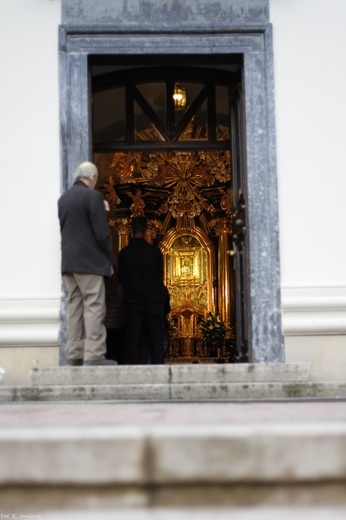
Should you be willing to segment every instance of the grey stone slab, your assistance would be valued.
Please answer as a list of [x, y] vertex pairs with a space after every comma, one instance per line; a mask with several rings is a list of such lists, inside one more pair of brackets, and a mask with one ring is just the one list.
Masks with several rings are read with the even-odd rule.
[[153, 455], [152, 475], [155, 483], [196, 482], [202, 483], [215, 482], [239, 482], [244, 481], [261, 482], [272, 481], [290, 482], [307, 480], [312, 481], [327, 479], [346, 480], [346, 424], [339, 423], [332, 425], [310, 424], [302, 426], [296, 424], [266, 425], [222, 426], [218, 429], [209, 424], [201, 428], [172, 428], [169, 432], [163, 428], [153, 430], [151, 439]]
[[295, 383], [225, 383], [215, 384], [201, 383], [197, 385], [191, 384], [183, 384], [171, 386], [171, 394], [170, 398], [177, 401], [182, 400], [192, 401], [203, 400], [260, 400], [283, 399], [303, 399], [346, 398], [346, 384], [341, 384]]
[[284, 401], [280, 400], [262, 401], [210, 401], [195, 402], [177, 401], [149, 402], [145, 401], [79, 402], [75, 403], [67, 402], [52, 403], [48, 402], [1, 403], [0, 429], [9, 428], [44, 427], [87, 427], [92, 425], [113, 426], [121, 425], [170, 424], [191, 424], [195, 425], [207, 423], [215, 425], [219, 424], [268, 423], [295, 423], [322, 422], [327, 424], [341, 422], [346, 423], [346, 408], [344, 400], [326, 400]]
[[0, 402], [24, 402], [47, 401], [55, 402], [74, 401], [150, 401], [192, 401], [235, 400], [244, 401], [248, 400], [303, 399], [346, 399], [346, 383], [299, 383], [295, 382], [281, 383], [265, 383], [207, 383], [145, 384], [105, 385], [68, 385], [17, 387], [4, 386], [0, 387]]
[[267, 382], [298, 381], [308, 381], [310, 373], [310, 367], [309, 363], [286, 364], [274, 363], [272, 364], [207, 364], [175, 365], [144, 365], [105, 367], [55, 367], [33, 368], [30, 373], [31, 381], [34, 386], [41, 385], [89, 385], [156, 384], [196, 383]]
[[142, 432], [135, 428], [125, 428], [120, 431], [116, 429], [110, 430], [94, 427], [85, 429], [65, 429], [61, 428], [47, 429], [11, 429], [0, 432], [0, 483], [8, 485], [15, 483], [49, 483], [62, 484], [77, 483], [81, 485], [119, 483], [123, 484], [134, 483], [142, 483], [146, 482], [145, 453], [145, 438]]
[[211, 383], [254, 382], [271, 382], [294, 381], [308, 381], [310, 373], [310, 366], [308, 363], [296, 364], [280, 364], [282, 363], [264, 364], [257, 363], [255, 364], [249, 363], [247, 364], [237, 364], [185, 365], [171, 366], [171, 383]]
[[53, 402], [74, 401], [120, 401], [134, 400], [143, 401], [157, 401], [170, 399], [170, 385], [99, 385], [95, 386], [91, 385], [64, 385], [25, 387], [12, 387], [6, 386], [0, 387], [0, 402], [14, 402], [47, 401]]
[[30, 373], [31, 382], [34, 386], [39, 385], [96, 385], [147, 384], [168, 384], [170, 381], [170, 370], [168, 365], [157, 366], [153, 365], [134, 365], [132, 366], [116, 366], [112, 367], [102, 366], [98, 366], [68, 367], [70, 366], [55, 367], [33, 368]]
[[264, 23], [269, 21], [269, 0], [202, 0], [186, 2], [182, 0], [127, 0], [122, 2], [114, 0], [100, 0], [96, 2], [92, 0], [62, 0], [62, 23], [76, 25], [93, 25], [97, 24], [110, 25], [137, 25], [154, 27], [190, 25], [205, 26], [241, 23], [247, 24], [256, 23]]
[[[239, 26], [233, 27], [229, 30], [219, 30], [209, 31], [203, 34], [203, 40], [200, 39], [200, 31], [195, 31], [180, 29], [177, 33], [157, 34], [147, 34], [143, 30], [139, 35], [135, 29], [124, 34], [124, 28], [118, 28], [107, 31], [102, 37], [102, 47], [99, 43], [100, 39], [97, 34], [87, 34], [81, 29], [71, 29], [65, 26], [60, 28], [61, 39], [66, 39], [64, 51], [68, 53], [67, 58], [74, 54], [76, 59], [91, 54], [113, 54], [116, 47], [116, 55], [140, 54], [149, 58], [152, 53], [153, 48], [160, 48], [160, 54], [164, 56], [175, 54], [186, 54], [186, 49], [190, 47], [196, 55], [203, 54], [210, 55], [210, 49], [213, 48], [213, 54], [225, 54], [225, 61], [230, 53], [245, 54], [250, 48], [252, 53], [264, 53], [264, 43], [263, 32], [269, 31], [269, 27], [264, 28], [263, 31], [253, 30]], [[80, 64], [76, 61], [70, 64], [79, 68]], [[105, 27], [99, 27], [100, 32], [103, 33]], [[82, 132], [83, 128], [77, 131]]]
[[218, 425], [203, 424], [196, 426], [183, 425], [130, 427], [50, 428], [7, 429], [0, 432], [0, 483], [4, 485], [17, 484], [72, 485], [144, 485], [221, 484], [247, 482], [270, 483], [278, 481], [287, 483], [324, 481], [329, 479], [346, 482], [346, 427], [345, 423], [323, 424], [264, 424]]

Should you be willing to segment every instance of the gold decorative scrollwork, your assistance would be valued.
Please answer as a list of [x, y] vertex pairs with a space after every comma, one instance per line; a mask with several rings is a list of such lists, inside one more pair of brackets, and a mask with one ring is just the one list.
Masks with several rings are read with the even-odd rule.
[[202, 309], [207, 308], [208, 302], [207, 271], [207, 261], [206, 254], [197, 238], [187, 234], [183, 234], [174, 240], [166, 256], [166, 282], [171, 294], [171, 308], [178, 307], [187, 305], [196, 306]]
[[162, 224], [163, 223], [158, 220], [151, 219], [148, 221], [148, 225], [146, 233], [148, 238], [152, 240], [156, 239], [161, 233], [162, 229]]
[[128, 235], [130, 234], [131, 224], [131, 220], [128, 218], [120, 218], [116, 219], [110, 219], [109, 221], [109, 225], [117, 230], [118, 234], [121, 235]]
[[108, 201], [109, 201], [112, 208], [112, 209], [116, 209], [117, 205], [121, 204], [121, 199], [119, 198], [117, 194], [114, 186], [115, 186], [114, 180], [112, 176], [109, 176], [108, 182], [104, 183], [103, 187], [106, 193], [106, 197]]
[[[200, 192], [203, 188], [212, 186], [216, 183], [225, 183], [231, 179], [230, 167], [230, 151], [173, 151], [171, 152], [137, 153], [115, 152], [110, 168], [115, 170], [121, 184], [128, 183], [143, 184], [168, 188], [172, 191], [160, 208], [161, 213], [170, 212], [175, 219], [179, 219], [186, 215], [191, 218], [199, 216], [203, 210], [213, 215], [215, 208]], [[144, 214], [143, 196], [137, 190], [136, 195], [131, 195], [133, 199], [132, 217]]]
[[[231, 292], [232, 276], [231, 267], [227, 253], [232, 232], [233, 196], [231, 185], [231, 156], [228, 150], [210, 150], [188, 151], [177, 150], [173, 151], [118, 152], [107, 156], [102, 179], [108, 181], [101, 185], [112, 207], [110, 225], [117, 231], [119, 251], [129, 243], [131, 220], [137, 216], [146, 216], [148, 225], [146, 239], [152, 243], [158, 243], [163, 253], [165, 274], [164, 280], [170, 294], [171, 318], [175, 324], [175, 334], [170, 347], [177, 354], [183, 357], [206, 356], [205, 348], [199, 335], [198, 323], [209, 311], [218, 313], [224, 321], [229, 321], [233, 307]], [[122, 199], [122, 207], [117, 200], [118, 194]], [[115, 216], [127, 215], [127, 218], [111, 218]]]
[[132, 203], [130, 207], [130, 208], [132, 212], [131, 217], [135, 218], [140, 216], [142, 217], [146, 216], [144, 211], [145, 205], [144, 198], [149, 195], [150, 195], [150, 192], [143, 194], [141, 189], [136, 189], [135, 194], [131, 194], [133, 193], [131, 192], [126, 193], [131, 197], [133, 202]]
[[216, 236], [227, 235], [232, 234], [232, 221], [227, 218], [223, 217], [224, 218], [220, 218], [212, 219], [209, 224], [210, 229], [213, 230]]
[[228, 188], [225, 193], [225, 191], [221, 189], [219, 190], [222, 194], [222, 196], [220, 202], [220, 207], [225, 211], [228, 218], [230, 218], [232, 214], [233, 204], [233, 192], [231, 188]]

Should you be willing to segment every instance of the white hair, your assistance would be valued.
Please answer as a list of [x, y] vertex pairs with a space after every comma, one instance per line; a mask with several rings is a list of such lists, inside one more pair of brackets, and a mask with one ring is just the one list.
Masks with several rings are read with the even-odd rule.
[[95, 177], [98, 178], [98, 172], [97, 167], [92, 163], [87, 161], [82, 163], [75, 169], [74, 176], [74, 180], [83, 179], [91, 179]]

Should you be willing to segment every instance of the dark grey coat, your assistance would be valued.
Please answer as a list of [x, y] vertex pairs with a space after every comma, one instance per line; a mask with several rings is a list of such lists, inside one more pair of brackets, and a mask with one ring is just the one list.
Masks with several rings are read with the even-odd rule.
[[120, 251], [118, 261], [119, 273], [119, 277], [125, 292], [125, 304], [138, 304], [163, 303], [164, 299], [163, 288], [163, 257], [159, 248], [146, 242], [144, 238], [133, 238], [128, 246]]
[[62, 273], [96, 274], [106, 276], [110, 276], [111, 265], [115, 263], [110, 243], [110, 232], [102, 195], [98, 192], [89, 188], [83, 181], [76, 181], [72, 187], [59, 198], [58, 205], [58, 212], [60, 223], [62, 260], [61, 269]]

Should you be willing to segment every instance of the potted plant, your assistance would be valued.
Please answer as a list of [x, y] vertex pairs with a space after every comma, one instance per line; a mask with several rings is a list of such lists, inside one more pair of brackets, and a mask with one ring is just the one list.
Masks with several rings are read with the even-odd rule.
[[209, 311], [205, 318], [201, 318], [199, 322], [199, 328], [200, 334], [210, 354], [214, 356], [217, 355], [218, 349], [224, 348], [224, 343], [227, 335], [230, 331], [226, 324], [218, 315]]

